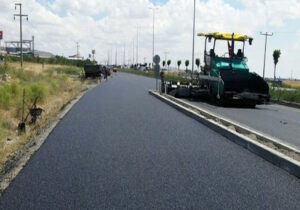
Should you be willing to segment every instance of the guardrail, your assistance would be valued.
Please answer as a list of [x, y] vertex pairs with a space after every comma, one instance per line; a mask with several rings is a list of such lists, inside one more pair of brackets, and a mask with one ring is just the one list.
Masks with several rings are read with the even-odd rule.
[[300, 179], [300, 151], [290, 146], [285, 144], [279, 140], [268, 136], [239, 124], [223, 117], [218, 116], [202, 108], [197, 107], [174, 97], [166, 94], [161, 94], [155, 91], [149, 90], [150, 94], [163, 101], [180, 111], [198, 121], [202, 123], [208, 127], [224, 136], [228, 139], [242, 146], [252, 152], [258, 155], [272, 163], [294, 175]]

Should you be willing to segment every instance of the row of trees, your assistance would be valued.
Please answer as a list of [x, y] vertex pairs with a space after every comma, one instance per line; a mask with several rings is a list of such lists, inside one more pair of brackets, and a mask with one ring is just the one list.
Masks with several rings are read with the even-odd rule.
[[[24, 61], [37, 63], [44, 64], [55, 64], [66, 65], [70, 65], [75, 66], [82, 67], [86, 64], [94, 64], [95, 62], [88, 59], [84, 60], [73, 60], [66, 58], [62, 56], [57, 56], [49, 58], [44, 58], [36, 57], [28, 55], [24, 55], [23, 57]], [[7, 58], [11, 61], [19, 61], [20, 58], [16, 56], [10, 56]], [[0, 56], [0, 58], [4, 59], [4, 56]]]
[[[165, 59], [162, 63], [164, 68], [167, 64], [169, 70], [169, 66], [171, 65], [171, 60], [165, 61]], [[200, 60], [198, 57], [195, 61], [195, 63], [197, 67], [198, 70], [200, 70]], [[190, 62], [189, 60], [185, 60], [186, 71], [187, 71], [189, 66]], [[180, 70], [180, 65], [181, 67], [182, 61], [180, 60], [178, 60], [177, 63], [178, 70]]]

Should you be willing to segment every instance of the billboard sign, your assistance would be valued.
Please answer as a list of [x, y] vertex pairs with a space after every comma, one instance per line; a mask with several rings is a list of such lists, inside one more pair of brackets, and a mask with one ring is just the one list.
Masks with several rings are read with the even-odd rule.
[[0, 40], [4, 39], [3, 38], [3, 31], [0, 30]]

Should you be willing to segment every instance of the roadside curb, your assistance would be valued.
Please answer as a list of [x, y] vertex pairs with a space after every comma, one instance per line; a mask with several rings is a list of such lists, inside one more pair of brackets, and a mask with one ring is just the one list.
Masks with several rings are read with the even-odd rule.
[[5, 168], [3, 172], [2, 177], [0, 177], [0, 197], [5, 190], [9, 185], [16, 177], [26, 165], [29, 160], [34, 153], [37, 152], [46, 140], [47, 138], [58, 124], [71, 109], [85, 94], [101, 84], [101, 83], [93, 85], [89, 85], [77, 96], [71, 99], [65, 104], [62, 106], [60, 111], [56, 117], [46, 123], [44, 127], [40, 130], [38, 135], [29, 141], [21, 150], [17, 151], [9, 158], [8, 162], [4, 168]]
[[272, 103], [281, 105], [290, 107], [300, 109], [300, 103], [297, 103], [285, 101], [279, 100], [280, 101], [276, 100], [271, 100]]
[[[245, 148], [257, 155], [272, 163], [277, 166], [285, 170], [296, 177], [300, 178], [300, 162], [276, 150], [261, 143], [257, 140], [254, 140], [245, 135], [241, 134], [218, 122], [219, 121], [223, 121], [223, 119], [216, 117], [216, 119], [210, 119], [200, 114], [185, 106], [185, 101], [180, 104], [156, 92], [149, 90], [149, 94], [153, 96], [166, 103], [174, 108], [190, 117], [203, 124], [209, 128], [217, 132], [228, 139]], [[276, 144], [277, 147], [279, 144], [282, 149], [293, 149], [286, 145], [283, 145], [275, 140], [272, 140], [271, 144]]]

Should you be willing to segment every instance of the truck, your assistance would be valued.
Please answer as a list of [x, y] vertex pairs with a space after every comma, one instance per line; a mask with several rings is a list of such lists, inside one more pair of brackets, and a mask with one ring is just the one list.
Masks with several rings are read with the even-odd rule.
[[101, 77], [102, 70], [102, 66], [100, 65], [87, 64], [83, 66], [85, 67], [84, 68], [85, 78], [91, 77], [94, 78]]
[[[168, 93], [177, 97], [189, 97], [207, 94], [221, 104], [225, 104], [229, 102], [237, 101], [250, 107], [254, 107], [258, 104], [268, 103], [270, 99], [269, 91], [269, 87], [266, 81], [254, 72], [250, 72], [245, 55], [245, 46], [247, 42], [252, 46], [253, 38], [249, 36], [236, 33], [226, 33], [215, 32], [211, 33], [201, 33], [197, 36], [204, 37], [205, 41], [204, 46], [204, 65], [200, 73], [195, 77], [192, 73], [190, 80], [186, 84], [174, 81], [163, 81], [163, 85], [162, 89]], [[226, 51], [221, 54], [216, 54], [216, 50], [220, 42], [227, 42]], [[237, 42], [242, 47], [236, 50]], [[208, 44], [213, 45], [208, 48]]]

